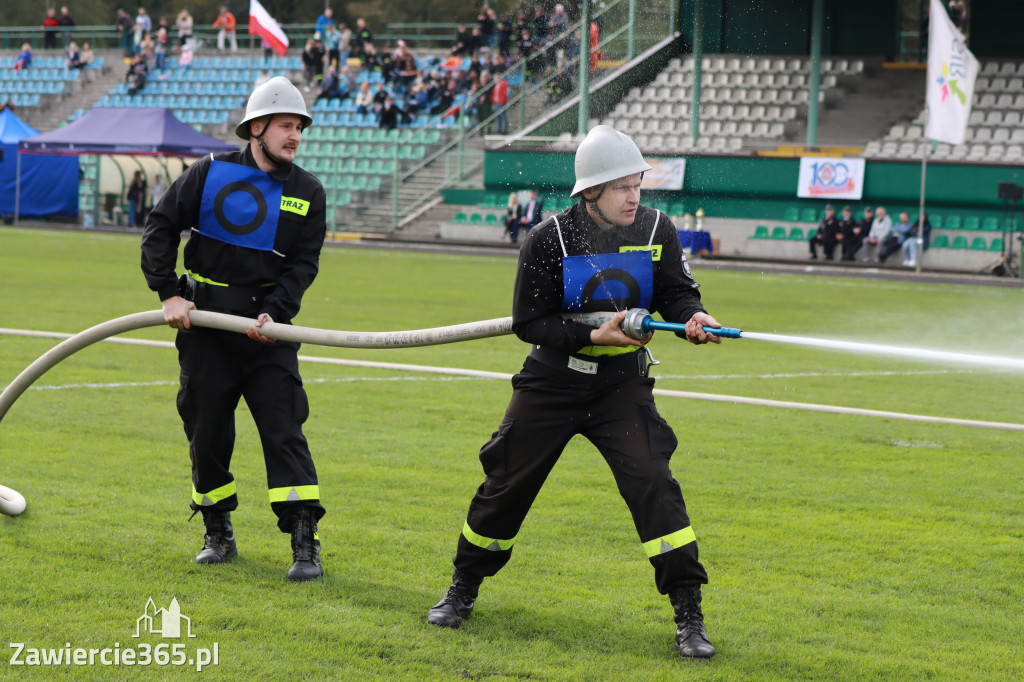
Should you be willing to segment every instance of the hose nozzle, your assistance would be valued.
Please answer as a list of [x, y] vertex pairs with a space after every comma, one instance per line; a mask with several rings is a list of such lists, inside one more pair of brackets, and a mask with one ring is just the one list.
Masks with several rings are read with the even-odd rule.
[[[655, 321], [646, 309], [634, 308], [628, 311], [622, 323], [621, 328], [626, 335], [637, 340], [643, 339], [652, 332], [656, 330], [664, 330], [679, 333], [685, 333], [685, 324]], [[738, 329], [725, 327], [719, 328], [704, 326], [703, 331], [724, 338], [742, 338], [742, 331]]]

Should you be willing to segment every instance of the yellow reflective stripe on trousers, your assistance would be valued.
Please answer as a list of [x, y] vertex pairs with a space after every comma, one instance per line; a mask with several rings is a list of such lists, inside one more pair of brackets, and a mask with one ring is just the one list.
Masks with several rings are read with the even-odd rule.
[[269, 489], [269, 500], [271, 503], [278, 502], [291, 502], [315, 500], [319, 500], [319, 490], [318, 485], [305, 485], [303, 486], [293, 486]]
[[620, 347], [614, 346], [586, 346], [581, 348], [576, 352], [579, 354], [593, 356], [595, 357], [621, 355], [640, 351], [640, 347], [635, 346]]
[[467, 520], [462, 531], [463, 536], [472, 544], [490, 551], [508, 550], [514, 545], [515, 538], [505, 540], [489, 538], [480, 535], [474, 532], [469, 526]]
[[192, 272], [188, 270], [185, 271], [190, 277], [198, 282], [216, 286], [230, 286], [227, 284], [218, 282]]
[[236, 494], [236, 483], [233, 481], [225, 485], [205, 493], [199, 493], [193, 485], [192, 499], [198, 506], [211, 506], [224, 499]]
[[671, 551], [696, 541], [695, 534], [691, 526], [664, 536], [642, 543], [644, 549], [648, 558]]

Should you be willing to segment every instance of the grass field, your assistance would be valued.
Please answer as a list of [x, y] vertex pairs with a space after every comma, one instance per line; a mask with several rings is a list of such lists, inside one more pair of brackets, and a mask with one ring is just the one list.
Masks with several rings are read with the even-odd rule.
[[[680, 661], [674, 651], [670, 604], [653, 588], [653, 575], [609, 471], [590, 443], [571, 443], [524, 525], [512, 563], [484, 584], [473, 617], [457, 632], [426, 626], [425, 613], [449, 584], [451, 555], [471, 496], [482, 477], [476, 454], [500, 420], [511, 391], [506, 381], [309, 363], [302, 366], [312, 410], [305, 430], [316, 457], [326, 515], [320, 526], [326, 578], [311, 585], [284, 581], [291, 553], [268, 508], [259, 439], [243, 406], [234, 463], [241, 508], [233, 515], [241, 556], [226, 566], [200, 567], [190, 561], [201, 546], [202, 521], [187, 523], [190, 486], [187, 447], [174, 404], [178, 363], [172, 349], [100, 344], [80, 352], [40, 379], [0, 422], [0, 482], [26, 494], [30, 508], [19, 518], [0, 517], [0, 642], [42, 649], [157, 646], [159, 635], [132, 636], [148, 599], [165, 608], [176, 597], [195, 634], [185, 651], [218, 646], [219, 662], [201, 673], [213, 679], [848, 680], [1005, 680], [1024, 677], [1024, 526], [1022, 437], [1014, 432], [659, 397], [659, 409], [680, 437], [672, 468], [684, 492], [711, 582], [704, 592], [708, 630], [719, 654], [710, 662]], [[1022, 290], [700, 270], [705, 304], [721, 323], [742, 329], [1020, 357], [1024, 352], [1024, 294]], [[1022, 374], [834, 352], [744, 340], [694, 348], [661, 331], [652, 343], [661, 388], [994, 421], [1023, 423]], [[437, 326], [509, 315], [515, 259], [328, 248], [297, 324], [334, 329], [389, 330]], [[159, 307], [138, 270], [138, 236], [0, 229], [0, 327], [75, 332], [115, 317]], [[303, 347], [304, 355], [516, 372], [526, 351], [521, 341], [505, 337], [422, 349], [366, 350]], [[191, 674], [180, 668], [11, 666], [9, 648], [0, 679], [112, 679]], [[56, 341], [0, 335], [0, 383], [5, 385]], [[171, 341], [172, 330], [153, 327], [131, 336]]]

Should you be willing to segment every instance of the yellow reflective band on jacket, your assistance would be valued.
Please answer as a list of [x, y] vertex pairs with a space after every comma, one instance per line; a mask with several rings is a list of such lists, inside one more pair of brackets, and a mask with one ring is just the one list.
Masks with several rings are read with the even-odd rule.
[[614, 346], [592, 346], [583, 347], [577, 351], [578, 354], [587, 355], [595, 357], [606, 356], [614, 356], [637, 352], [641, 350], [641, 347], [635, 346], [620, 347]]
[[215, 281], [187, 270], [186, 272], [190, 277], [198, 282], [216, 286], [229, 286], [228, 284]]
[[310, 204], [309, 202], [293, 197], [288, 197], [282, 196], [280, 207], [281, 210], [291, 212], [302, 216], [306, 216], [308, 212]]
[[642, 543], [644, 549], [648, 558], [674, 550], [696, 541], [695, 533], [690, 526], [665, 536]]
[[193, 485], [192, 499], [198, 506], [211, 506], [235, 494], [236, 494], [236, 483], [233, 481], [225, 485], [205, 493], [199, 493]]
[[474, 532], [469, 526], [467, 520], [462, 531], [463, 536], [472, 544], [490, 551], [508, 550], [514, 545], [515, 538], [504, 540], [489, 538], [480, 535]]
[[281, 502], [290, 502], [319, 500], [319, 490], [318, 485], [306, 485], [304, 486], [293, 486], [268, 489], [270, 503]]
[[644, 251], [650, 250], [651, 252], [652, 261], [660, 261], [662, 253], [662, 244], [651, 245], [649, 250], [647, 246], [619, 246], [619, 252]]

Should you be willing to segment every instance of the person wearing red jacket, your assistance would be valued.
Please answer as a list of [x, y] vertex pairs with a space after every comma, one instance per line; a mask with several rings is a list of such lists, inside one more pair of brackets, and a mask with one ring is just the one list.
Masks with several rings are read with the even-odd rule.
[[507, 81], [503, 75], [495, 85], [491, 92], [491, 102], [498, 111], [495, 121], [498, 135], [506, 135], [509, 127], [506, 107], [509, 97], [509, 86]]
[[46, 15], [42, 23], [42, 27], [44, 34], [44, 49], [55, 49], [57, 42], [57, 33], [60, 23], [56, 17], [55, 10], [51, 8], [46, 11]]

